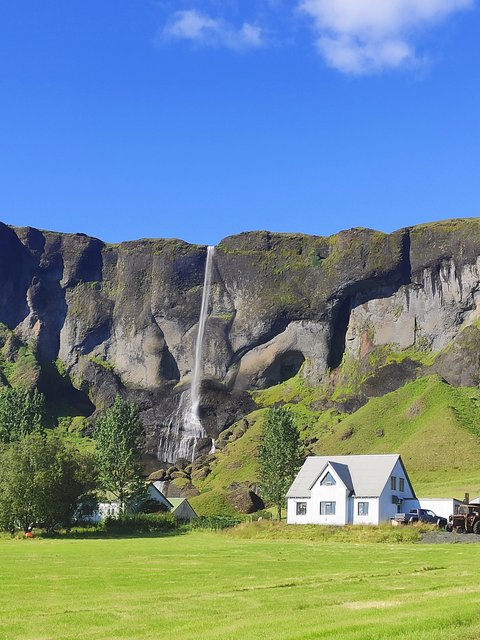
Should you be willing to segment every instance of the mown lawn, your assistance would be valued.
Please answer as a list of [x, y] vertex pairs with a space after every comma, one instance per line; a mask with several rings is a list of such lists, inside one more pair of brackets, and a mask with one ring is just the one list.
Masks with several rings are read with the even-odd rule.
[[457, 637], [472, 640], [480, 638], [480, 583], [478, 576], [480, 545], [355, 544], [350, 542], [316, 542], [298, 539], [282, 540], [244, 539], [229, 533], [195, 532], [159, 538], [71, 540], [0, 540], [0, 640], [82, 639], [179, 640], [308, 639], [437, 639]]

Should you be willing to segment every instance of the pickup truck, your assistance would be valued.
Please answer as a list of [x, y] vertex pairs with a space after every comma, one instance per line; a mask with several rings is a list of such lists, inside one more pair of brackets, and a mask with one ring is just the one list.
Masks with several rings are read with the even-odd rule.
[[444, 529], [448, 522], [446, 518], [436, 515], [432, 510], [417, 508], [408, 510], [410, 511], [406, 513], [399, 513], [395, 515], [395, 521], [406, 524], [411, 524], [417, 522], [423, 522], [437, 525], [440, 528]]

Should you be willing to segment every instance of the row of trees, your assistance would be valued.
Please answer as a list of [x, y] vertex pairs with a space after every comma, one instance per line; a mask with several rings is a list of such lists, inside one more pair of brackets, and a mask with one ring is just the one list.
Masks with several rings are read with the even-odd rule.
[[[0, 390], [0, 528], [13, 531], [18, 525], [25, 530], [33, 524], [40, 524], [48, 529], [70, 524], [80, 505], [85, 513], [91, 512], [99, 498], [118, 502], [122, 513], [128, 503], [142, 495], [144, 489], [138, 455], [144, 433], [136, 405], [117, 398], [111, 408], [100, 417], [95, 426], [95, 448], [79, 448], [73, 445], [59, 429], [44, 429], [44, 397], [37, 392], [9, 388]], [[275, 505], [280, 519], [286, 493], [302, 462], [303, 450], [292, 414], [285, 408], [275, 408], [268, 412], [259, 446], [260, 482], [263, 497], [266, 502]]]
[[117, 398], [112, 406], [97, 422], [95, 429], [96, 446], [79, 448], [70, 441], [67, 435], [58, 429], [44, 429], [44, 397], [37, 392], [9, 388], [0, 390], [0, 529], [12, 531], [19, 526], [26, 531], [32, 525], [41, 525], [51, 530], [59, 526], [69, 526], [80, 505], [84, 513], [90, 513], [100, 498], [118, 501], [123, 512], [127, 502], [140, 495], [142, 490], [138, 453], [141, 442], [143, 431], [136, 406]]

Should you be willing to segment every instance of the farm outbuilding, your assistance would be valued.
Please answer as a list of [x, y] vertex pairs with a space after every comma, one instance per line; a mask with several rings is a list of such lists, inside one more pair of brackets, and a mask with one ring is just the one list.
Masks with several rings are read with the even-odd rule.
[[178, 520], [190, 521], [198, 516], [186, 498], [178, 497], [180, 498], [167, 498], [160, 489], [163, 488], [163, 483], [157, 481], [149, 483], [148, 492], [150, 498], [159, 502], [165, 506]]

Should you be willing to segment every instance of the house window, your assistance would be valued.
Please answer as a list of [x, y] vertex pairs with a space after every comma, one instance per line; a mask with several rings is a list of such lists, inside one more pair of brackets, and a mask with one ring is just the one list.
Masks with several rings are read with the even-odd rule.
[[327, 486], [336, 485], [336, 482], [330, 472], [329, 471], [322, 480], [321, 479], [320, 485], [324, 486], [327, 485]]
[[305, 502], [297, 502], [296, 505], [296, 515], [302, 516], [306, 515], [307, 511], [307, 503]]
[[335, 512], [336, 502], [320, 502], [320, 515], [335, 515]]
[[358, 502], [358, 515], [361, 516], [367, 516], [368, 514], [369, 502]]
[[396, 490], [396, 478], [395, 476], [391, 476], [390, 480], [391, 482], [391, 490]]
[[400, 492], [404, 492], [405, 488], [405, 482], [404, 478], [399, 478], [399, 490]]

